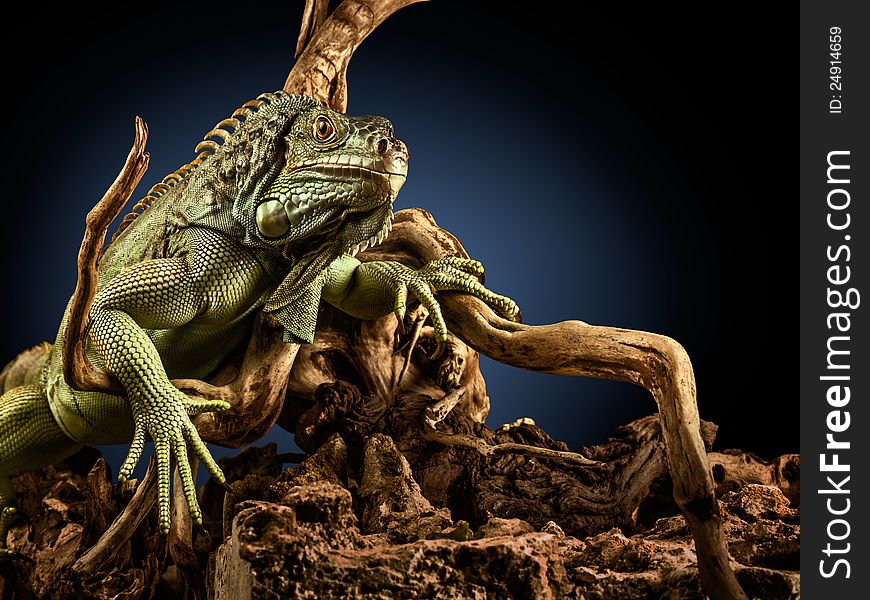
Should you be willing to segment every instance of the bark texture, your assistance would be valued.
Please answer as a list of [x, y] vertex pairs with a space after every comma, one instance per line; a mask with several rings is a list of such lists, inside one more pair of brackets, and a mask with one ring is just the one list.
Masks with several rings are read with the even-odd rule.
[[[222, 464], [232, 483], [232, 496], [209, 483], [201, 495], [207, 521], [204, 530], [193, 532], [191, 555], [198, 577], [192, 578], [155, 530], [156, 514], [149, 510], [133, 536], [102, 558], [102, 569], [85, 577], [71, 565], [127, 505], [143, 484], [134, 481], [112, 487], [105, 464], [94, 450], [84, 450], [64, 464], [16, 477], [15, 484], [26, 519], [12, 529], [9, 544], [34, 560], [0, 566], [3, 598], [169, 598], [182, 596], [221, 598], [528, 598], [704, 598], [690, 529], [670, 498], [670, 481], [665, 469], [645, 487], [647, 491], [628, 500], [607, 484], [612, 476], [646, 473], [653, 459], [638, 460], [662, 452], [658, 421], [653, 415], [622, 427], [606, 443], [584, 449], [591, 455], [606, 461], [609, 476], [581, 488], [611, 515], [617, 506], [621, 516], [580, 520], [552, 508], [557, 493], [571, 498], [578, 490], [566, 490], [557, 465], [528, 465], [537, 459], [515, 458], [509, 479], [502, 471], [478, 470], [475, 485], [453, 495], [496, 500], [467, 515], [470, 521], [429, 499], [414, 477], [416, 471], [391, 437], [376, 432], [354, 443], [335, 432], [303, 463], [284, 469], [273, 445], [249, 449]], [[731, 453], [749, 467], [731, 469], [718, 483], [733, 488], [718, 500], [738, 582], [753, 597], [794, 599], [799, 597], [799, 510], [785, 496], [798, 480], [793, 478], [784, 485], [749, 483], [755, 461], [750, 455]], [[555, 443], [533, 425], [525, 424], [491, 436], [521, 431], [525, 442]], [[705, 438], [712, 439], [716, 426], [704, 423]], [[474, 450], [464, 449], [476, 461], [482, 460]], [[441, 486], [457, 485], [448, 477]]]
[[283, 89], [289, 93], [309, 95], [338, 111], [345, 112], [347, 105], [347, 85], [346, 74], [349, 62], [353, 54], [362, 41], [389, 16], [404, 7], [423, 0], [345, 0], [327, 17], [328, 2], [324, 0], [307, 0], [295, 54], [296, 61], [288, 76]]

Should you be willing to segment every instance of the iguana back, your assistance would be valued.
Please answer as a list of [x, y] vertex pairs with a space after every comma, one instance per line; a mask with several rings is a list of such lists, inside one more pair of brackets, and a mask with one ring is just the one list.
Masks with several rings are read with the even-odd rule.
[[[253, 196], [276, 176], [282, 165], [274, 159], [280, 155], [281, 133], [300, 109], [317, 106], [318, 102], [308, 97], [288, 95], [281, 91], [264, 94], [235, 110], [230, 117], [219, 122], [196, 148], [198, 155], [193, 161], [179, 168], [150, 189], [148, 193], [124, 219], [99, 261], [100, 286], [125, 268], [143, 260], [172, 257], [185, 249], [179, 245], [178, 233], [195, 219], [211, 214], [212, 225], [226, 233], [244, 238], [244, 232], [232, 216], [233, 202], [241, 196]], [[212, 137], [223, 140], [222, 144], [212, 141]], [[225, 127], [235, 130], [230, 134]]]

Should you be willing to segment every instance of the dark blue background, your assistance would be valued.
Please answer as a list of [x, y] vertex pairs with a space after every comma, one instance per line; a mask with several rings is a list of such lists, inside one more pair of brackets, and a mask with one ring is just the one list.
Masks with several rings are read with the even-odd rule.
[[[796, 352], [795, 278], [790, 262], [793, 203], [782, 187], [785, 148], [795, 134], [785, 134], [787, 78], [777, 14], [725, 12], [712, 19], [665, 7], [553, 9], [523, 14], [498, 3], [474, 7], [444, 1], [412, 6], [391, 18], [358, 50], [349, 69], [349, 112], [387, 115], [411, 150], [410, 176], [396, 206], [424, 206], [488, 268], [487, 285], [518, 300], [529, 324], [572, 319], [664, 333], [684, 343], [695, 364], [701, 416], [721, 425], [718, 447], [741, 447], [766, 455], [797, 450], [797, 402], [791, 370], [770, 369], [772, 358]], [[170, 9], [148, 5], [92, 15], [82, 8], [10, 16], [6, 26], [20, 28], [28, 41], [10, 48], [7, 40], [6, 185], [0, 253], [6, 269], [1, 362], [41, 339], [52, 340], [75, 279], [75, 261], [85, 214], [111, 183], [130, 147], [133, 115], [141, 115], [150, 127], [151, 168], [143, 181], [144, 189], [193, 157], [193, 146], [212, 125], [259, 92], [281, 88], [291, 62], [302, 3], [287, 8], [248, 4], [230, 11], [179, 4]], [[527, 415], [573, 447], [602, 440], [618, 425], [656, 410], [651, 397], [627, 384], [528, 373], [486, 361], [483, 367], [492, 399], [491, 426]], [[288, 448], [290, 435], [278, 429], [269, 436]]]

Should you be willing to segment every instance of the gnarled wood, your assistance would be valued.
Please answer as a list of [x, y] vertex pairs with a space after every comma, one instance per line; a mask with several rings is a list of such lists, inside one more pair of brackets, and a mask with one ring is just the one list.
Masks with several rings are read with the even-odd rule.
[[80, 557], [74, 564], [71, 569], [84, 579], [102, 572], [111, 555], [125, 542], [130, 539], [148, 515], [156, 500], [157, 495], [156, 478], [157, 474], [156, 462], [152, 457], [144, 478], [139, 484], [134, 495], [119, 515], [100, 538], [98, 542]]
[[[564, 375], [593, 377], [625, 381], [644, 387], [654, 397], [662, 416], [663, 430], [674, 487], [674, 497], [690, 524], [695, 535], [701, 574], [706, 589], [713, 598], [746, 598], [730, 567], [714, 492], [714, 484], [701, 437], [693, 369], [686, 351], [673, 339], [656, 334], [610, 327], [593, 326], [581, 321], [570, 321], [546, 326], [530, 326], [505, 320], [498, 316], [481, 301], [466, 295], [447, 293], [440, 296], [442, 311], [452, 332], [481, 353], [509, 365], [539, 371]], [[386, 244], [375, 249], [377, 254], [389, 254], [395, 261], [397, 253], [420, 265], [450, 255], [468, 256], [457, 239], [437, 226], [429, 213], [418, 209], [398, 212], [393, 232]]]
[[[262, 437], [274, 425], [282, 409], [292, 366], [299, 348], [298, 344], [287, 344], [282, 341], [282, 330], [270, 315], [261, 314], [256, 322], [243, 360], [236, 374], [228, 384], [220, 386], [210, 386], [194, 380], [174, 381], [183, 391], [191, 384], [196, 394], [210, 399], [221, 398], [227, 399], [232, 405], [229, 410], [202, 414], [195, 418], [194, 422], [203, 440], [231, 447], [239, 447]], [[220, 381], [236, 370], [231, 365], [212, 378], [213, 382]]]
[[119, 174], [104, 196], [87, 215], [85, 231], [78, 256], [78, 277], [77, 284], [69, 305], [69, 314], [64, 336], [64, 344], [62, 361], [65, 381], [73, 388], [82, 391], [104, 392], [118, 395], [123, 393], [123, 388], [114, 376], [90, 364], [86, 356], [86, 345], [88, 316], [96, 291], [98, 280], [97, 264], [108, 227], [129, 199], [148, 167], [149, 155], [145, 150], [148, 132], [145, 122], [137, 116], [135, 120], [135, 136], [133, 145]]
[[423, 0], [346, 0], [317, 28], [316, 21], [322, 15], [323, 7], [319, 9], [307, 4], [301, 33], [296, 53], [297, 60], [289, 74], [283, 88], [288, 93], [309, 95], [338, 111], [345, 112], [347, 105], [347, 90], [346, 71], [352, 55], [365, 38], [390, 15], [404, 7]]

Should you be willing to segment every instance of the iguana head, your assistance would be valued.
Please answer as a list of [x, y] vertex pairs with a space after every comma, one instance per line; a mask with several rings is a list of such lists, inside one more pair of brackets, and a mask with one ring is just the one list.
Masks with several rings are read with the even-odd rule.
[[326, 241], [352, 254], [384, 240], [391, 226], [392, 205], [407, 176], [409, 151], [403, 142], [394, 137], [392, 124], [386, 118], [371, 116], [350, 117], [324, 107], [315, 107], [298, 114], [284, 138], [283, 164], [276, 178], [251, 208], [258, 238], [271, 245], [288, 246], [293, 254], [300, 255]]
[[[351, 117], [327, 108], [313, 98], [276, 92], [245, 105], [205, 137], [217, 135], [225, 141], [221, 146], [207, 140], [199, 145], [215, 153], [179, 187], [186, 200], [179, 202], [177, 222], [181, 228], [191, 225], [215, 229], [262, 253], [271, 272], [282, 280], [263, 308], [285, 325], [285, 339], [311, 341], [319, 296], [328, 264], [344, 253], [354, 254], [384, 240], [392, 226], [392, 205], [407, 176], [408, 150], [404, 143], [394, 137], [392, 124], [386, 118], [371, 116]], [[232, 135], [216, 130], [224, 123], [237, 128]], [[244, 123], [234, 119], [237, 114], [245, 115]]]
[[392, 227], [392, 205], [407, 176], [408, 150], [404, 143], [394, 137], [392, 124], [385, 118], [372, 116], [350, 117], [319, 105], [300, 112], [285, 133], [280, 172], [248, 210], [252, 211], [247, 221], [256, 229], [252, 236], [262, 243], [283, 248], [283, 255], [291, 259], [292, 267], [264, 306], [284, 327], [284, 340], [312, 342], [320, 294], [328, 264], [344, 253], [354, 254], [383, 241]]

